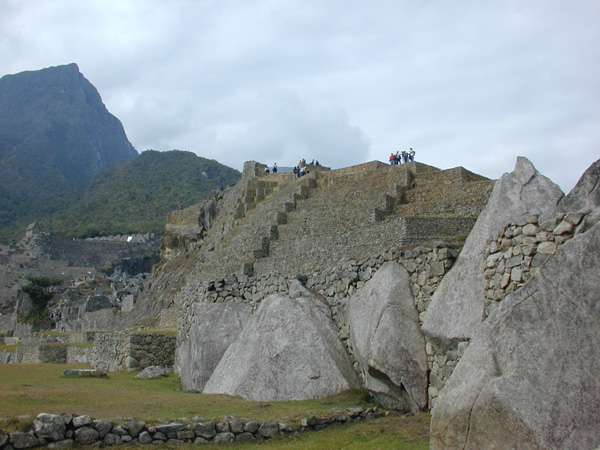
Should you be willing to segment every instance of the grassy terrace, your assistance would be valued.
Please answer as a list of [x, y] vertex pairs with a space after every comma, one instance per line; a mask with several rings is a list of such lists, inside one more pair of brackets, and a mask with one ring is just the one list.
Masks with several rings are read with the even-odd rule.
[[[96, 418], [118, 419], [135, 417], [150, 423], [164, 422], [186, 418], [191, 421], [195, 417], [220, 420], [225, 416], [235, 415], [240, 418], [260, 420], [276, 420], [297, 425], [302, 417], [334, 415], [334, 411], [359, 406], [374, 406], [363, 390], [352, 391], [328, 398], [304, 401], [268, 402], [249, 402], [237, 397], [188, 393], [181, 390], [179, 378], [173, 375], [159, 379], [135, 379], [135, 373], [121, 372], [110, 373], [108, 378], [69, 378], [61, 376], [64, 369], [78, 367], [86, 369], [87, 365], [9, 364], [0, 366], [0, 418], [27, 415], [34, 416], [41, 412], [56, 413], [86, 414]], [[340, 427], [333, 427], [324, 431], [251, 444], [231, 444], [231, 448], [318, 449], [322, 450], [333, 449], [429, 449], [429, 415], [405, 416], [391, 414], [382, 418]], [[0, 428], [19, 426], [16, 422], [5, 421]], [[182, 450], [189, 446], [176, 447]]]

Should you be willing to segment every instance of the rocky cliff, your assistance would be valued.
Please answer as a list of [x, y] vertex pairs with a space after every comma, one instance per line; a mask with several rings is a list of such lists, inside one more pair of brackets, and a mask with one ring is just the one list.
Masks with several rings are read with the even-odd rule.
[[29, 214], [37, 207], [36, 214], [52, 212], [69, 203], [72, 194], [85, 188], [98, 171], [113, 162], [134, 159], [138, 154], [128, 140], [120, 121], [107, 111], [96, 89], [80, 72], [76, 63], [5, 76], [0, 79], [0, 208], [3, 212], [0, 223], [5, 224], [19, 217]]

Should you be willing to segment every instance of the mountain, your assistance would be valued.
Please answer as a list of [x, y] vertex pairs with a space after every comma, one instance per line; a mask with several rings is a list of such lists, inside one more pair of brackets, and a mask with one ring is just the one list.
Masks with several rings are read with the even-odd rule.
[[191, 152], [174, 150], [165, 152], [149, 150], [141, 153], [135, 160], [118, 162], [101, 170], [92, 181], [79, 201], [67, 210], [39, 220], [42, 229], [67, 236], [82, 237], [128, 233], [160, 232], [164, 229], [167, 213], [179, 207], [182, 203], [186, 206], [200, 202], [213, 190], [236, 183], [241, 175], [238, 171], [212, 160], [200, 157]]
[[97, 90], [80, 72], [76, 63], [33, 71], [0, 77], [0, 229], [20, 220], [23, 224], [44, 214], [53, 213], [73, 203], [100, 170], [115, 162], [134, 159], [138, 154], [127, 138], [121, 122], [107, 110]]

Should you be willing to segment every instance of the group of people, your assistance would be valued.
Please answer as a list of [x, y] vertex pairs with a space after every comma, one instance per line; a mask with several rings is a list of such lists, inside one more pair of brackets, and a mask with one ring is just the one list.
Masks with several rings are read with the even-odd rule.
[[[305, 159], [302, 159], [297, 166], [295, 166], [293, 170], [295, 178], [299, 178], [307, 174], [308, 173], [307, 168], [307, 164]], [[313, 159], [311, 163], [311, 165], [315, 166], [319, 166], [320, 164], [318, 160]]]
[[[308, 167], [307, 163], [305, 159], [301, 159], [298, 164], [298, 165], [293, 168], [294, 178], [298, 178], [308, 173], [307, 167]], [[276, 174], [278, 171], [277, 163], [274, 163], [272, 167], [266, 166], [264, 170], [266, 174]], [[310, 164], [314, 166], [318, 166], [320, 165], [319, 161], [313, 159]]]
[[278, 170], [277, 165], [277, 163], [275, 162], [270, 170], [268, 166], [265, 167], [265, 174], [269, 174], [271, 173], [276, 174]]
[[401, 164], [414, 161], [415, 152], [411, 147], [409, 151], [401, 151], [403, 152], [397, 151], [395, 154], [392, 152], [389, 158], [390, 165], [392, 166]]

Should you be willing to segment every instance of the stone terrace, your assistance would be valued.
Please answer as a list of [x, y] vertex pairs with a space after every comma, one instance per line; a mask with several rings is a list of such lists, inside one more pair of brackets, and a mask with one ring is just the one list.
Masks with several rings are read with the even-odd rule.
[[202, 251], [197, 273], [206, 281], [245, 271], [247, 275], [310, 273], [317, 267], [333, 266], [342, 259], [361, 259], [380, 254], [389, 248], [411, 243], [468, 234], [491, 191], [493, 181], [459, 168], [444, 170], [416, 162], [392, 167], [382, 163], [377, 170], [374, 162], [332, 171], [319, 170], [297, 180], [286, 174], [263, 176], [248, 184], [248, 188], [238, 198], [233, 226], [221, 241]]

